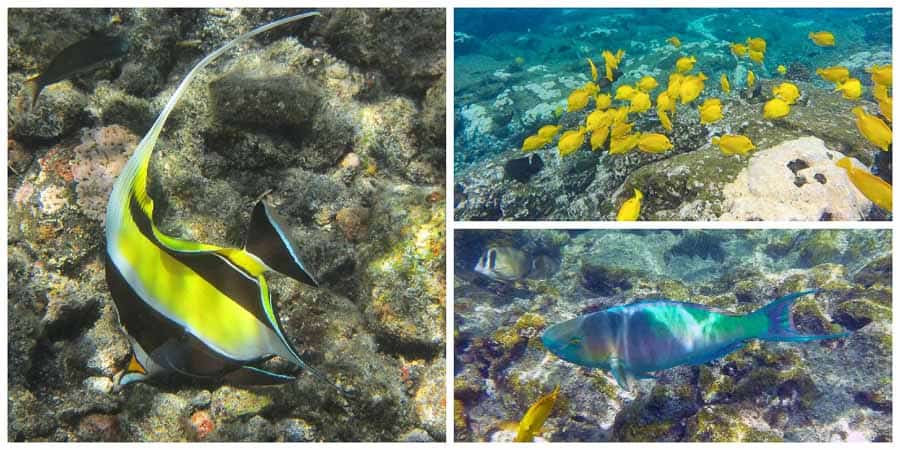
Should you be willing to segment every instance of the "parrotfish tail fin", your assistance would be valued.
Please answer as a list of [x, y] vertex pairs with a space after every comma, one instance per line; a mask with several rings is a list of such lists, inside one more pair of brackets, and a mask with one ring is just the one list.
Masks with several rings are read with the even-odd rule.
[[312, 274], [305, 267], [299, 256], [298, 246], [288, 234], [283, 220], [275, 212], [273, 208], [268, 207], [264, 200], [259, 200], [252, 213], [250, 226], [245, 245], [245, 250], [258, 257], [271, 269], [286, 275], [298, 281], [317, 287], [318, 283]]
[[246, 386], [262, 386], [282, 384], [294, 381], [296, 377], [289, 375], [278, 374], [251, 366], [242, 366], [242, 367], [229, 373], [223, 377], [224, 380], [235, 385]]
[[818, 290], [809, 290], [786, 295], [774, 301], [753, 313], [754, 315], [759, 314], [764, 315], [768, 321], [768, 329], [760, 335], [755, 337], [760, 339], [774, 341], [803, 342], [826, 339], [833, 339], [847, 336], [851, 333], [843, 333], [820, 335], [809, 335], [803, 334], [794, 328], [791, 322], [791, 307], [796, 300], [800, 297], [818, 292]]
[[24, 85], [28, 92], [31, 98], [31, 110], [33, 111], [36, 105], [37, 100], [41, 90], [41, 87], [38, 76], [34, 76], [27, 79], [24, 83]]

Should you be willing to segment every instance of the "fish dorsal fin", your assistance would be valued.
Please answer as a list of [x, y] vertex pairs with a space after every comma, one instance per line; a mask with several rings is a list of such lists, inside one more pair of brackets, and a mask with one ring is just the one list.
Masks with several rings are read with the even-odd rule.
[[271, 208], [266, 204], [265, 200], [259, 200], [252, 213], [250, 226], [245, 245], [245, 250], [259, 258], [267, 267], [304, 283], [318, 287], [318, 283], [312, 274], [305, 267], [299, 255], [298, 246], [289, 235], [283, 219]]

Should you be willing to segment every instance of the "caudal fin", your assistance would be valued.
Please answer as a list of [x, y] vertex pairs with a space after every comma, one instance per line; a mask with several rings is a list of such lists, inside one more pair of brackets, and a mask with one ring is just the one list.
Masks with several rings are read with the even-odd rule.
[[775, 300], [752, 314], [765, 316], [768, 322], [767, 330], [760, 335], [755, 337], [760, 339], [774, 341], [806, 342], [816, 340], [841, 338], [850, 335], [848, 332], [843, 333], [820, 335], [807, 335], [801, 333], [793, 327], [791, 319], [791, 307], [796, 300], [800, 297], [818, 292], [818, 290], [808, 290], [789, 294]]

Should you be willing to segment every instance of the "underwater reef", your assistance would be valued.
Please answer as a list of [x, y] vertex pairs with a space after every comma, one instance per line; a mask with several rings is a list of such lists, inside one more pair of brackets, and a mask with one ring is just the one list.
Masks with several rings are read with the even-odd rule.
[[[801, 230], [493, 231], [468, 230], [455, 233], [454, 324], [454, 431], [456, 441], [512, 441], [527, 410], [560, 386], [556, 401], [535, 440], [556, 442], [583, 441], [845, 442], [892, 441], [892, 343], [891, 232], [887, 230]], [[581, 315], [642, 299], [661, 298], [694, 303], [737, 314], [751, 313], [784, 294], [819, 288], [817, 295], [801, 297], [791, 308], [793, 325], [803, 334], [851, 333], [847, 337], [803, 343], [750, 340], [745, 347], [702, 365], [683, 365], [651, 374], [657, 378], [632, 381], [631, 392], [620, 388], [610, 372], [582, 367], [559, 359], [545, 348], [540, 336], [550, 326]], [[472, 270], [488, 248], [515, 248], [528, 257], [551, 255], [559, 261], [558, 271], [548, 277], [500, 281]]]
[[[300, 246], [303, 262], [321, 283], [316, 289], [277, 275], [268, 279], [280, 327], [304, 361], [353, 394], [346, 397], [302, 370], [294, 383], [254, 388], [177, 377], [117, 387], [113, 379], [129, 363], [129, 340], [120, 327], [104, 274], [104, 226], [106, 203], [114, 182], [134, 148], [188, 70], [213, 49], [258, 26], [303, 10], [217, 9], [10, 9], [9, 14], [8, 113], [9, 441], [443, 441], [445, 437], [445, 207], [445, 14], [443, 9], [321, 10], [322, 16], [266, 32], [225, 55], [199, 74], [166, 123], [150, 164], [149, 193], [155, 201], [154, 221], [165, 234], [235, 248], [243, 242], [254, 201], [266, 194]], [[94, 35], [121, 36], [130, 43], [126, 55], [43, 88], [33, 107], [25, 79], [42, 71], [65, 46]]]
[[[511, 10], [457, 9], [455, 13], [454, 144], [454, 204], [456, 220], [614, 220], [621, 205], [638, 189], [644, 194], [638, 220], [887, 220], [891, 214], [863, 196], [836, 162], [845, 155], [890, 184], [892, 154], [877, 147], [858, 130], [853, 108], [860, 107], [889, 124], [889, 111], [878, 116], [880, 102], [869, 69], [891, 63], [891, 10], [697, 9], [662, 9], [593, 9]], [[586, 136], [576, 148], [563, 150], [564, 133], [584, 127], [595, 104], [592, 98], [583, 110], [568, 103], [576, 93], [596, 82], [600, 93], [617, 97], [620, 89], [643, 81], [651, 76], [659, 86], [647, 89], [653, 109], [631, 113], [627, 119], [635, 132], [664, 135], [672, 149], [611, 154], [605, 144], [592, 151]], [[686, 74], [708, 76], [699, 98], [674, 108], [668, 130], [656, 112], [659, 97], [681, 57], [692, 57], [697, 61]], [[844, 66], [862, 85], [861, 97], [847, 99], [815, 71], [829, 66]], [[772, 91], [788, 81], [801, 93], [785, 117], [765, 118], [764, 106], [777, 95]], [[747, 155], [726, 154], [713, 143], [713, 138], [727, 134], [748, 136], [756, 148]], [[734, 54], [731, 45], [759, 35], [768, 43], [762, 63]], [[605, 77], [603, 51], [625, 50], [609, 87]], [[721, 118], [702, 123], [698, 107], [709, 99], [721, 99]], [[822, 30], [833, 31], [837, 44], [828, 48], [815, 45], [807, 34]], [[532, 149], [526, 141], [545, 126], [559, 126], [558, 132]], [[610, 109], [628, 107], [628, 101], [613, 99]], [[720, 83], [721, 75], [730, 80], [727, 93]], [[751, 87], [747, 77], [751, 70], [755, 76]], [[502, 18], [503, 27], [491, 26]], [[669, 40], [678, 37], [678, 47]]]

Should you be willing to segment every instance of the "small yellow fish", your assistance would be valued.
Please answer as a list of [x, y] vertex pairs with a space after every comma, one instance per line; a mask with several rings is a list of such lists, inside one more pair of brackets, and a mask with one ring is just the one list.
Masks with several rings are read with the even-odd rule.
[[657, 111], [670, 111], [674, 112], [676, 106], [676, 102], [670, 96], [667, 91], [663, 91], [658, 95], [656, 100], [657, 104]]
[[588, 115], [586, 119], [586, 126], [589, 131], [593, 131], [599, 128], [604, 127], [610, 127], [614, 113], [607, 111], [599, 110], [595, 110]]
[[759, 64], [763, 64], [762, 63], [764, 59], [764, 54], [765, 53], [752, 50], [750, 50], [749, 53], [749, 59], [754, 62]]
[[707, 124], [717, 122], [723, 118], [721, 101], [717, 98], [707, 98], [702, 105], [698, 108], [701, 121], [701, 124]]
[[723, 73], [720, 78], [720, 82], [721, 88], [724, 93], [730, 93], [730, 84], [728, 80], [727, 75]]
[[599, 110], [603, 110], [608, 109], [612, 102], [612, 99], [610, 95], [605, 93], [601, 93], [596, 95], [595, 102], [595, 108]]
[[593, 81], [597, 81], [598, 77], [598, 71], [595, 65], [591, 59], [592, 58], [587, 58], [589, 65], [591, 73], [591, 76]]
[[595, 151], [604, 145], [609, 135], [610, 131], [609, 126], [600, 127], [592, 131], [590, 141], [591, 150]]
[[856, 188], [868, 199], [878, 206], [892, 213], [892, 187], [887, 182], [863, 169], [855, 168], [849, 157], [844, 157], [837, 161], [836, 165], [846, 170], [849, 178]]
[[525, 152], [533, 151], [541, 148], [546, 145], [549, 141], [548, 139], [538, 135], [532, 135], [525, 139], [522, 145], [522, 151]]
[[549, 141], [551, 139], [556, 135], [561, 127], [557, 125], [545, 125], [538, 130], [537, 135], [546, 139]]
[[746, 45], [739, 43], [731, 43], [730, 46], [731, 51], [735, 56], [740, 57], [746, 56], [748, 49]]
[[787, 73], [787, 68], [783, 65], [778, 65], [776, 70], [779, 74], [784, 75]]
[[666, 112], [662, 109], [658, 109], [657, 112], [658, 117], [664, 129], [670, 132], [673, 130], [673, 125]]
[[558, 144], [557, 143], [560, 156], [564, 157], [577, 151], [584, 143], [584, 136], [587, 130], [585, 127], [581, 127], [577, 130], [570, 130], [565, 132], [560, 138]]
[[692, 70], [697, 58], [693, 56], [683, 57], [679, 58], [676, 62], [676, 71], [683, 74]]
[[635, 221], [639, 218], [641, 206], [641, 202], [643, 195], [636, 187], [634, 190], [634, 196], [626, 200], [619, 209], [616, 219], [618, 221]]
[[825, 80], [834, 83], [840, 83], [844, 82], [850, 78], [850, 74], [848, 68], [841, 66], [833, 66], [829, 67], [816, 69], [816, 73]]
[[657, 88], [658, 84], [657, 80], [653, 77], [648, 75], [641, 78], [636, 85], [639, 90], [646, 92], [651, 92]]
[[862, 93], [862, 86], [860, 80], [855, 78], [851, 78], [846, 81], [842, 83], [836, 84], [835, 92], [840, 91], [845, 99], [852, 100], [858, 99]]
[[777, 86], [772, 89], [772, 94], [788, 103], [786, 104], [792, 105], [796, 103], [796, 100], [801, 96], [799, 89], [795, 84], [788, 82], [784, 82]]
[[766, 51], [767, 44], [764, 38], [759, 37], [752, 38], [748, 37], [746, 41], [748, 47], [751, 50], [763, 53], [767, 52]]
[[834, 35], [830, 32], [824, 31], [818, 32], [810, 32], [808, 35], [809, 39], [812, 40], [815, 45], [822, 47], [829, 47], [835, 45], [835, 39]]
[[765, 118], [770, 120], [779, 119], [788, 115], [790, 111], [790, 107], [788, 103], [780, 98], [773, 98], [765, 103], [763, 110]]
[[887, 152], [892, 142], [892, 129], [880, 119], [873, 115], [867, 114], [862, 107], [858, 106], [852, 109], [852, 113], [856, 116], [856, 125], [861, 134], [869, 141], [877, 147]]
[[670, 74], [668, 82], [667, 91], [668, 96], [674, 101], [678, 99], [679, 92], [680, 86], [684, 79], [684, 76], [677, 72]]
[[630, 133], [633, 127], [633, 123], [624, 122], [620, 122], [613, 125], [611, 131], [611, 136], [616, 139], [622, 138]]
[[516, 436], [513, 442], [533, 442], [534, 436], [538, 433], [551, 412], [560, 392], [558, 384], [551, 393], [541, 397], [531, 405], [519, 423]]
[[680, 48], [681, 44], [682, 46], [680, 39], [676, 36], [671, 36], [671, 37], [667, 39], [667, 42], [671, 44], [676, 48]]
[[753, 71], [752, 70], [748, 70], [747, 79], [747, 84], [748, 88], [753, 88], [754, 84], [755, 86], [756, 77]]
[[874, 84], [890, 87], [892, 86], [892, 64], [882, 66], [874, 65], [865, 71], [871, 74], [871, 78]]
[[613, 70], [617, 69], [623, 55], [624, 55], [624, 51], [620, 49], [614, 56], [610, 51], [606, 50], [602, 51], [602, 57], [604, 58], [606, 71], [606, 77], [610, 82], [614, 81], [613, 76]]
[[610, 138], [610, 145], [609, 154], [624, 154], [636, 148], [640, 138], [641, 133], [634, 133], [618, 138]]
[[617, 100], [628, 100], [632, 98], [637, 91], [636, 89], [629, 85], [621, 85], [616, 89], [615, 98]]
[[620, 123], [627, 122], [628, 118], [629, 111], [629, 107], [623, 105], [623, 107], [616, 109], [613, 118], [613, 123]]
[[678, 94], [681, 104], [688, 104], [697, 98], [703, 90], [705, 86], [704, 82], [707, 78], [702, 72], [695, 76], [692, 75], [685, 78], [680, 85]]
[[723, 154], [730, 155], [738, 154], [741, 155], [745, 155], [750, 151], [756, 148], [748, 137], [741, 135], [724, 135], [720, 137], [712, 137], [712, 144], [719, 146], [719, 147]]
[[572, 112], [579, 111], [586, 107], [591, 97], [589, 93], [584, 90], [580, 88], [572, 91], [568, 97], [567, 102], [567, 111]]
[[888, 87], [882, 84], [875, 84], [873, 87], [873, 97], [877, 100], [881, 114], [888, 120], [892, 122], [892, 98], [888, 94]]
[[651, 108], [651, 100], [649, 94], [643, 91], [636, 91], [634, 95], [630, 98], [630, 105], [629, 112], [636, 113], [641, 113], [646, 111]]
[[595, 83], [591, 81], [589, 81], [583, 85], [581, 89], [588, 93], [591, 96], [597, 94], [599, 90], [599, 86]]
[[642, 133], [638, 142], [638, 149], [648, 153], [662, 153], [674, 147], [666, 135], [655, 133]]

